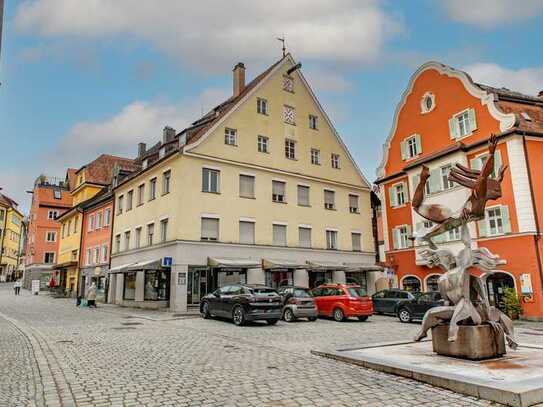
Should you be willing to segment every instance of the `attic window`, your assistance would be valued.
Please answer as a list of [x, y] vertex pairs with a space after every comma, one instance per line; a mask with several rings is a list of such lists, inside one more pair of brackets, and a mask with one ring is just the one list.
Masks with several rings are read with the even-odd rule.
[[428, 113], [432, 111], [435, 107], [435, 95], [430, 92], [426, 92], [423, 96], [421, 100], [421, 113]]
[[532, 121], [532, 119], [529, 115], [529, 114], [525, 112], [521, 112], [522, 117], [527, 121]]

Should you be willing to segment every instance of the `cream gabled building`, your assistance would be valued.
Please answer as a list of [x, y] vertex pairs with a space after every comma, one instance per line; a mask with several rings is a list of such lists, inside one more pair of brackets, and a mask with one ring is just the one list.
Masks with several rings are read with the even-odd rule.
[[115, 209], [109, 296], [109, 301], [119, 304], [170, 308], [179, 312], [197, 304], [202, 296], [227, 283], [242, 282], [273, 285], [292, 284], [312, 287], [326, 281], [355, 282], [371, 287], [375, 258], [370, 205], [370, 187], [322, 108], [292, 57], [287, 55], [245, 86], [245, 67], [240, 63], [233, 70], [234, 96], [178, 134], [172, 128], [165, 128], [162, 142], [148, 150], [141, 144], [138, 158], [142, 169], [115, 186]]

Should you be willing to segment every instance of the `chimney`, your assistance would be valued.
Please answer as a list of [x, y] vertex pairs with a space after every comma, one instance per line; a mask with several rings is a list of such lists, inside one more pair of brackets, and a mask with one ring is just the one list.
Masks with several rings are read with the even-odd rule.
[[233, 96], [235, 97], [239, 96], [245, 87], [245, 68], [244, 63], [240, 62], [234, 67], [233, 72]]
[[168, 126], [165, 126], [163, 130], [163, 144], [167, 143], [171, 141], [175, 138], [176, 132], [177, 131], [173, 128]]
[[146, 151], [146, 143], [139, 143], [138, 146], [138, 158], [142, 158], [145, 155]]

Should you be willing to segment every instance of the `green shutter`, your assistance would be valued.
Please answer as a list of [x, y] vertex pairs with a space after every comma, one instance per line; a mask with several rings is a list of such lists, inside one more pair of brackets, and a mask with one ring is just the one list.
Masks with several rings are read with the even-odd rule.
[[413, 196], [420, 181], [420, 176], [421, 175], [417, 174], [413, 176], [412, 181], [412, 196]]
[[412, 229], [411, 225], [407, 225], [407, 238], [408, 236], [407, 243], [407, 247], [412, 247], [413, 245], [413, 241], [410, 239], [408, 238], [412, 237]]
[[405, 203], [409, 202], [410, 200], [408, 184], [407, 182], [402, 182], [403, 186], [404, 195], [404, 199]]
[[389, 188], [389, 192], [390, 204], [391, 207], [395, 207], [397, 206], [396, 195], [396, 188], [393, 186]]
[[398, 249], [399, 243], [399, 231], [397, 228], [393, 228], [392, 231], [393, 245], [393, 249]]
[[441, 185], [440, 168], [435, 169], [430, 171], [429, 185], [430, 193], [435, 193], [440, 191], [441, 189]]
[[485, 218], [477, 222], [478, 224], [479, 233], [479, 237], [486, 237], [487, 235], [487, 229], [486, 210], [485, 212]]
[[468, 116], [470, 124], [470, 130], [473, 131], [477, 129], [476, 117], [475, 110], [472, 108], [471, 107], [468, 111]]
[[416, 134], [415, 137], [417, 152], [417, 154], [421, 154], [422, 153], [422, 149], [421, 138], [420, 134]]
[[471, 169], [477, 170], [481, 170], [482, 168], [482, 159], [479, 157], [478, 157], [470, 160], [470, 165]]
[[450, 138], [452, 139], [456, 139], [459, 137], [458, 130], [458, 124], [457, 120], [453, 115], [453, 117], [449, 119], [449, 124]]
[[500, 167], [502, 166], [502, 162], [501, 153], [500, 151], [496, 150], [494, 156], [494, 169], [492, 175], [493, 178], [496, 178], [498, 176]]
[[406, 160], [407, 158], [407, 143], [405, 141], [401, 141], [401, 158], [402, 160]]
[[511, 225], [508, 207], [504, 205], [503, 204], [500, 208], [502, 219], [503, 229], [504, 233], [511, 233]]

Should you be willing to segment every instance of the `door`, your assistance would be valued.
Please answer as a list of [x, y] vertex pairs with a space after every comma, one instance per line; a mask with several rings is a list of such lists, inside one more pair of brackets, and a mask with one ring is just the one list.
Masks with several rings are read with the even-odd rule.
[[396, 311], [396, 306], [400, 299], [400, 295], [399, 297], [400, 292], [396, 291], [387, 290], [386, 292], [385, 290], [385, 295], [383, 301], [384, 305], [385, 313], [392, 314]]
[[374, 312], [378, 313], [382, 313], [386, 312], [384, 304], [385, 304], [385, 299], [384, 299], [386, 291], [385, 290], [375, 293], [372, 297]]
[[228, 287], [228, 286], [221, 288], [214, 291], [212, 295], [207, 299], [209, 306], [209, 310], [211, 314], [218, 316], [225, 316], [224, 309], [222, 305], [223, 295]]
[[490, 304], [505, 312], [504, 295], [505, 297], [505, 288], [515, 288], [514, 280], [511, 276], [505, 273], [497, 272], [487, 277], [487, 284], [489, 299]]
[[242, 287], [238, 285], [230, 285], [232, 286], [227, 286], [224, 292], [221, 296], [221, 303], [220, 301], [222, 311], [225, 316], [231, 318], [232, 316], [232, 312], [234, 307], [237, 302], [238, 298], [242, 291]]
[[325, 305], [326, 307], [325, 300], [326, 296], [327, 288], [317, 288], [312, 291], [319, 314], [324, 315], [325, 313]]

